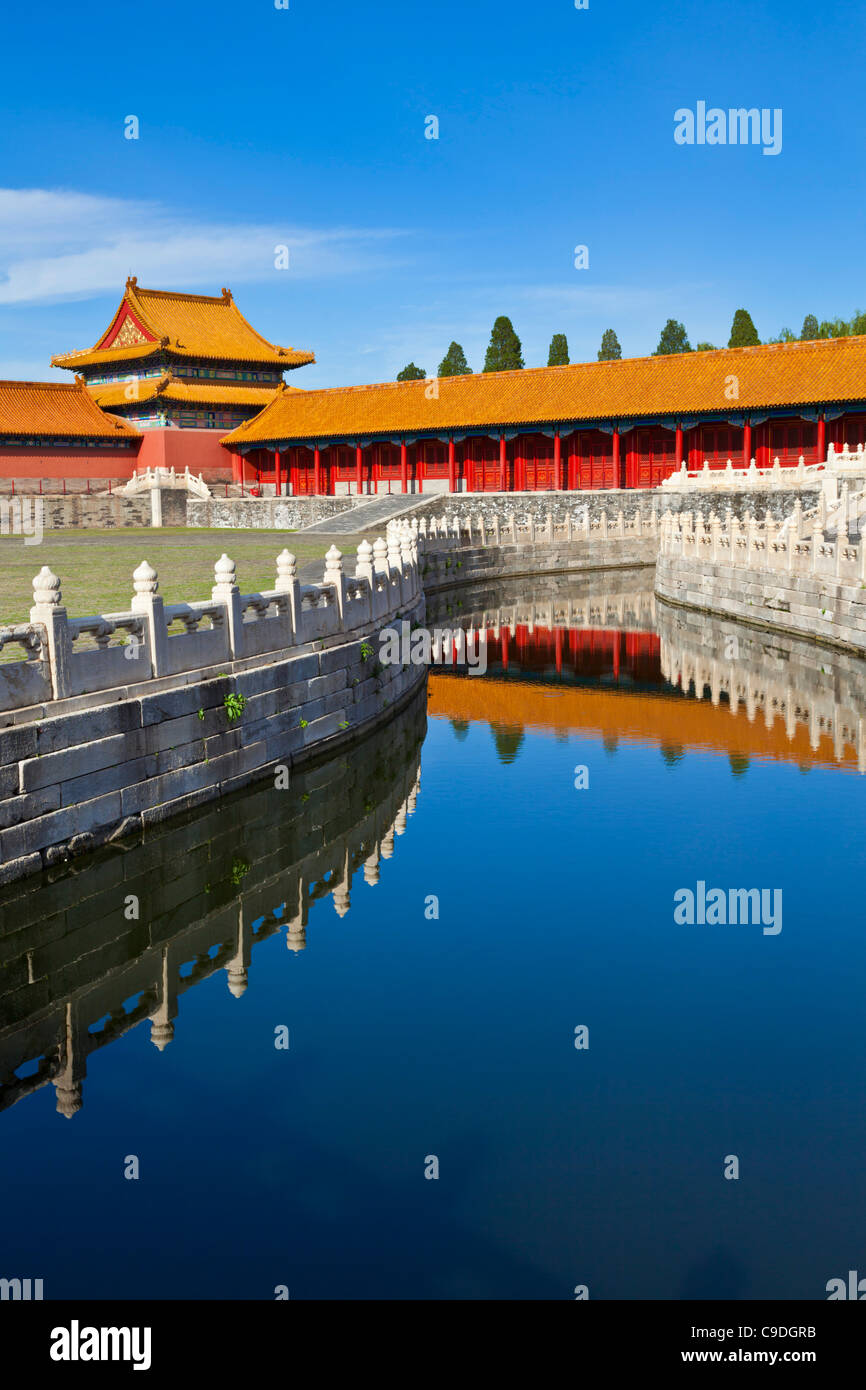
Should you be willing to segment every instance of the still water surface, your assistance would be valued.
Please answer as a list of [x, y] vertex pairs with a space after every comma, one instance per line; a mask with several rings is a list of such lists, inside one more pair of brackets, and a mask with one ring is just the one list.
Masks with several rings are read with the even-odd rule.
[[[46, 1297], [271, 1298], [280, 1284], [295, 1298], [562, 1298], [584, 1283], [592, 1298], [824, 1298], [827, 1280], [866, 1265], [864, 951], [862, 904], [866, 672], [861, 662], [656, 607], [643, 572], [453, 596], [439, 602], [440, 617], [483, 625], [489, 636], [486, 677], [439, 672], [397, 723], [350, 754], [296, 776], [287, 792], [259, 786], [142, 844], [9, 889], [0, 898], [0, 1276], [43, 1278]], [[703, 880], [708, 886], [782, 889], [783, 927], [678, 925], [673, 893]], [[740, 1178], [725, 1180], [727, 1156], [738, 1156]], [[124, 916], [130, 894], [140, 898], [139, 920]], [[274, 1047], [279, 1027], [289, 1029], [289, 1049]], [[123, 1177], [133, 1154], [141, 1176]], [[590, 1046], [573, 1045], [582, 1024]]]

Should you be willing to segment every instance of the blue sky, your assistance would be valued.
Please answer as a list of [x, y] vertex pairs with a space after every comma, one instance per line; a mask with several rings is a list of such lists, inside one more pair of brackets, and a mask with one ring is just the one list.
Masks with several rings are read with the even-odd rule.
[[[388, 0], [290, 0], [286, 11], [267, 0], [182, 6], [93, 2], [85, 8], [56, 3], [15, 7], [4, 16], [4, 73], [0, 103], [0, 377], [48, 378], [50, 354], [91, 345], [106, 326], [130, 272], [146, 286], [216, 293], [227, 284], [254, 326], [277, 343], [313, 349], [319, 361], [293, 378], [305, 387], [391, 379], [410, 358], [432, 373], [453, 337], [464, 344], [471, 368], [480, 369], [493, 318], [508, 313], [521, 337], [528, 366], [544, 364], [552, 332], [567, 333], [572, 360], [594, 359], [603, 329], [614, 326], [627, 356], [652, 352], [667, 317], [683, 319], [692, 340], [726, 343], [734, 309], [748, 307], [762, 336], [864, 306], [861, 212], [866, 118], [858, 95], [865, 22], [859, 5], [742, 0], [716, 7], [690, 0], [667, 6], [596, 0], [580, 12], [571, 0], [442, 0], [434, 5]], [[673, 141], [674, 111], [703, 101], [719, 107], [782, 108], [784, 146], [775, 158], [752, 146], [679, 146]], [[291, 247], [290, 269], [274, 270], [274, 246]], [[140, 140], [123, 139], [126, 116], [140, 118]], [[577, 244], [589, 247], [589, 270], [573, 268]], [[424, 139], [428, 115], [439, 117], [440, 139]]]

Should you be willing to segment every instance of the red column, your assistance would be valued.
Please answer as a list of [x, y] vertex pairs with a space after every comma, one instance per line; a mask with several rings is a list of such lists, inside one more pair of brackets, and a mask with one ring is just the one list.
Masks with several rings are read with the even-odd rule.
[[752, 455], [752, 429], [750, 420], [745, 420], [743, 432], [743, 466], [748, 467], [750, 463]]
[[501, 433], [499, 444], [500, 486], [501, 491], [508, 491], [507, 465], [507, 445], [505, 435]]
[[359, 443], [356, 447], [356, 484], [357, 492], [360, 496], [363, 490], [363, 448]]
[[558, 490], [562, 490], [564, 486], [564, 482], [562, 474], [561, 447], [561, 437], [558, 429], [554, 436], [554, 489]]
[[817, 455], [816, 462], [821, 463], [826, 462], [826, 422], [823, 413], [820, 413], [817, 423]]
[[404, 440], [401, 440], [400, 449], [401, 490], [403, 494], [408, 493], [408, 461], [407, 446]]
[[613, 461], [613, 487], [618, 489], [621, 485], [620, 444], [620, 432], [618, 428], [614, 428], [612, 437]]
[[281, 495], [282, 485], [281, 456], [277, 449], [274, 454], [275, 490], [277, 496]]
[[558, 627], [555, 630], [555, 661], [557, 674], [561, 674], [562, 670], [562, 641], [563, 633], [562, 628]]
[[314, 447], [313, 456], [314, 461], [313, 484], [314, 493], [319, 496], [321, 488], [321, 463], [320, 450], [318, 445]]
[[675, 429], [675, 464], [677, 471], [681, 468], [683, 460], [683, 432], [682, 425], [678, 422]]
[[507, 626], [501, 627], [501, 647], [502, 663], [503, 669], [507, 671], [508, 667], [508, 663], [509, 649], [508, 645], [509, 639], [509, 630]]
[[453, 494], [456, 490], [456, 461], [455, 446], [453, 438], [449, 438], [448, 447], [448, 478], [449, 492]]

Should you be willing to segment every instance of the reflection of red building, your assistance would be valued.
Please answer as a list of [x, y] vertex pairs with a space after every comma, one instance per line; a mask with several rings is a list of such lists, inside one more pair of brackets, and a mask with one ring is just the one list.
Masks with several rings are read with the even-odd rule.
[[[642, 632], [577, 631], [537, 629], [527, 634], [518, 657], [516, 650], [516, 638], [503, 629], [497, 645], [488, 629], [488, 674], [484, 679], [433, 667], [429, 679], [428, 715], [451, 719], [457, 726], [477, 722], [514, 733], [527, 728], [558, 734], [573, 732], [598, 737], [613, 746], [620, 739], [670, 750], [716, 752], [747, 760], [751, 757], [854, 770], [858, 765], [856, 749], [847, 744], [838, 759], [832, 733], [821, 734], [813, 748], [807, 723], [797, 723], [790, 738], [781, 713], [768, 728], [764, 717], [750, 721], [743, 706], [733, 714], [729, 706], [676, 694], [663, 687], [658, 658], [658, 636]], [[555, 670], [559, 651], [563, 667], [563, 679], [550, 681], [551, 663]], [[659, 685], [658, 690], [637, 692], [623, 681], [628, 677], [632, 685]], [[526, 680], [514, 671], [517, 659], [525, 664]], [[497, 678], [497, 662], [507, 666], [507, 678]], [[588, 679], [596, 672], [597, 684]]]
[[295, 493], [509, 491], [654, 487], [681, 465], [743, 468], [754, 457], [758, 467], [824, 460], [829, 445], [866, 443], [866, 336], [447, 378], [293, 393], [284, 388], [257, 414], [229, 434], [222, 443], [264, 482], [285, 481]]
[[584, 630], [538, 627], [516, 624], [513, 633], [506, 627], [501, 627], [498, 638], [489, 627], [486, 632], [487, 670], [523, 675], [527, 678], [557, 676], [575, 681], [610, 679], [648, 686], [659, 686], [663, 683], [660, 662], [660, 640], [655, 632], [595, 628]]

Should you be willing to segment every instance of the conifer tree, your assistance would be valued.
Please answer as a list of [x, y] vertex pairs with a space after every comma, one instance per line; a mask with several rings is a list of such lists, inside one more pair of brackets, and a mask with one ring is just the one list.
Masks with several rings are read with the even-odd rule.
[[807, 314], [804, 319], [800, 337], [800, 341], [811, 341], [817, 339], [819, 335], [819, 326], [816, 316], [812, 314]]
[[608, 328], [603, 332], [600, 349], [597, 354], [597, 361], [621, 360], [622, 352], [620, 344], [616, 334], [612, 328]]
[[668, 319], [661, 333], [659, 343], [654, 355], [670, 355], [688, 352], [692, 350], [683, 324], [673, 319]]
[[505, 316], [499, 316], [495, 321], [486, 354], [483, 371], [486, 373], [500, 371], [524, 368], [521, 343], [509, 318]]
[[462, 345], [452, 341], [438, 369], [439, 378], [471, 374]]
[[736, 310], [734, 315], [728, 347], [731, 348], [760, 345], [760, 339], [752, 319], [747, 310], [741, 308]]
[[552, 336], [550, 345], [547, 366], [557, 366], [569, 364], [569, 357], [567, 339], [565, 334], [557, 333]]

